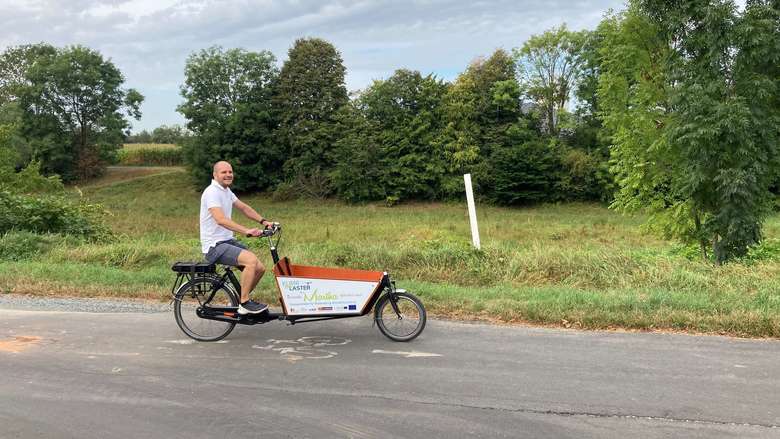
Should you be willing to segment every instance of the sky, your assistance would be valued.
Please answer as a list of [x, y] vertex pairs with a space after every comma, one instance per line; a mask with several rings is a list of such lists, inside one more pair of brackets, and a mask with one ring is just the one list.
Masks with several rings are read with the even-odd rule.
[[418, 70], [424, 74], [432, 73], [444, 80], [453, 80], [475, 58], [489, 55], [498, 48], [509, 50], [520, 46], [531, 36], [564, 23], [572, 30], [593, 29], [609, 9], [622, 10], [625, 0], [460, 0], [144, 0], [0, 0], [0, 50], [13, 45], [45, 42], [58, 46], [80, 44], [97, 50], [112, 61], [126, 76], [125, 87], [138, 89], [145, 97], [140, 121], [132, 120], [133, 131], [150, 130], [161, 125], [184, 124], [186, 120], [175, 110], [182, 100], [178, 90], [184, 79], [184, 67], [189, 54], [214, 45], [253, 51], [268, 50], [275, 55], [280, 66], [287, 57], [287, 52], [297, 38], [318, 37], [330, 41], [340, 52], [347, 70], [346, 84], [349, 91], [365, 88], [374, 80], [387, 78], [398, 68]]

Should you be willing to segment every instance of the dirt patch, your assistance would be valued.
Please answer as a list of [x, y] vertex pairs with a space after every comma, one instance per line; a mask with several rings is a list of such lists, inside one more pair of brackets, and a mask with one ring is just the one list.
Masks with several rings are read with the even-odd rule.
[[19, 353], [31, 347], [39, 344], [42, 338], [35, 336], [17, 336], [11, 339], [0, 340], [0, 352]]

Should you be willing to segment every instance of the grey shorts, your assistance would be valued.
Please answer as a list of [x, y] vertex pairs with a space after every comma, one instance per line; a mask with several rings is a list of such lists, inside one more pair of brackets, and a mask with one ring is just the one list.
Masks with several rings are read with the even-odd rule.
[[234, 239], [230, 239], [232, 240], [220, 241], [213, 247], [211, 247], [205, 257], [208, 262], [212, 264], [220, 264], [232, 266], [239, 266], [238, 257], [242, 250], [246, 250], [247, 248], [244, 244]]

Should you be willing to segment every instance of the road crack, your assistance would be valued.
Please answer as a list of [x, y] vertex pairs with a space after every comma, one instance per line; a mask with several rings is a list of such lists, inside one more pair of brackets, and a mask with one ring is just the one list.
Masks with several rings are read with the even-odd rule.
[[271, 386], [258, 386], [258, 388], [273, 391], [291, 392], [305, 394], [313, 394], [336, 397], [351, 397], [375, 399], [404, 403], [409, 403], [470, 409], [502, 411], [503, 412], [572, 417], [579, 416], [606, 419], [616, 419], [662, 421], [667, 422], [719, 426], [748, 427], [770, 429], [780, 429], [780, 425], [716, 420], [708, 419], [676, 418], [677, 417], [611, 413], [598, 413], [583, 411], [547, 410], [541, 410], [529, 408], [513, 408], [448, 402], [436, 400], [417, 399], [410, 399], [406, 397], [397, 397], [366, 393], [352, 393], [333, 391], [318, 391], [311, 389], [294, 389]]

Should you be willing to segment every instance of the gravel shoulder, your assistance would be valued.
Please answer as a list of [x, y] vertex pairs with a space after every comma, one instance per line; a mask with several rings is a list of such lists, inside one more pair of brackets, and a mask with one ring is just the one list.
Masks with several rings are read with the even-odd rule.
[[0, 299], [0, 309], [72, 312], [117, 313], [165, 313], [172, 311], [171, 305], [167, 302], [161, 302], [129, 299], [54, 297], [8, 294], [1, 294]]

